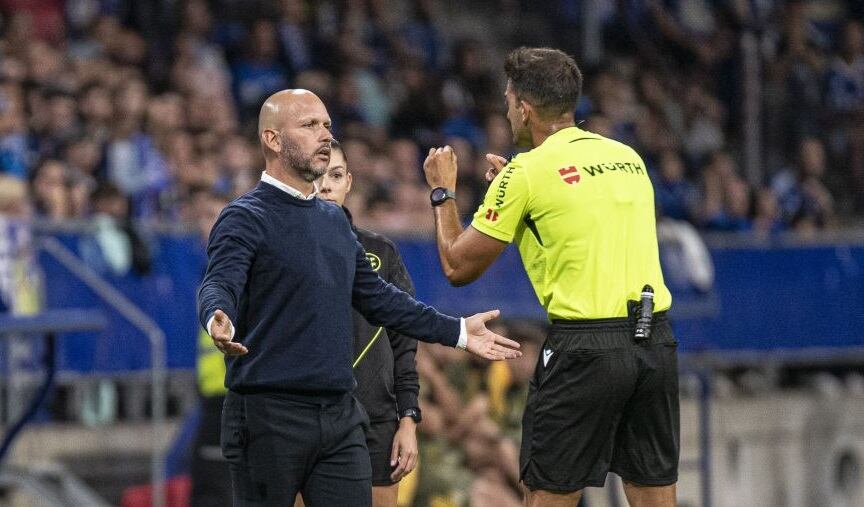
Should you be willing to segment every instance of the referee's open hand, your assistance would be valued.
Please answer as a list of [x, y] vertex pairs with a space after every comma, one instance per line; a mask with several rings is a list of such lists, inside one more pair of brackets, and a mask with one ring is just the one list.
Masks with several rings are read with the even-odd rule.
[[491, 360], [501, 360], [521, 357], [520, 344], [514, 341], [494, 333], [487, 328], [485, 323], [499, 316], [501, 311], [495, 310], [481, 313], [465, 318], [465, 327], [467, 335], [467, 350], [480, 357]]
[[243, 345], [237, 342], [232, 342], [232, 333], [233, 325], [229, 317], [221, 310], [217, 309], [214, 314], [213, 320], [209, 331], [216, 347], [226, 355], [231, 356], [243, 355], [248, 353], [248, 349]]

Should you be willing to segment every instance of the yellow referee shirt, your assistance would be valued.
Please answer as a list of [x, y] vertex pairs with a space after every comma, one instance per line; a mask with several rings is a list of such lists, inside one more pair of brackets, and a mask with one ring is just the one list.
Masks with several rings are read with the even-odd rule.
[[671, 295], [664, 283], [659, 261], [653, 189], [642, 160], [629, 146], [571, 126], [557, 132], [531, 151], [517, 155], [494, 179], [471, 224], [475, 229], [496, 239], [517, 244], [528, 275], [541, 304], [547, 311], [549, 319], [595, 319], [627, 316], [627, 299], [638, 300], [643, 286], [649, 283], [655, 290], [655, 311], [663, 311], [671, 307]]

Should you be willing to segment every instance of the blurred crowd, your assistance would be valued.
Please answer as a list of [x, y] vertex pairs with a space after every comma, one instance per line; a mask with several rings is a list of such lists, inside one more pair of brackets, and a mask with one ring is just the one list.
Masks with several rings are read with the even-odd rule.
[[[844, 222], [864, 206], [864, 33], [859, 2], [836, 0], [630, 0], [615, 2], [560, 0], [540, 3], [505, 0], [473, 1], [461, 14], [446, 0], [183, 0], [0, 0], [0, 178], [27, 181], [27, 195], [4, 198], [3, 209], [61, 220], [106, 216], [118, 221], [144, 220], [201, 222], [208, 195], [228, 199], [252, 187], [259, 176], [261, 160], [254, 134], [257, 109], [268, 94], [286, 87], [308, 87], [325, 99], [355, 175], [356, 187], [348, 203], [361, 226], [398, 233], [428, 232], [432, 226], [421, 169], [425, 149], [446, 143], [456, 148], [460, 165], [459, 207], [467, 221], [484, 193], [484, 153], [514, 154], [508, 123], [503, 115], [501, 56], [516, 44], [552, 44], [574, 53], [586, 72], [585, 94], [576, 115], [583, 127], [631, 144], [644, 156], [655, 182], [659, 214], [713, 231], [816, 230]], [[741, 41], [746, 34], [758, 42], [761, 124], [747, 124], [743, 111], [746, 98]], [[743, 169], [743, 137], [755, 130], [763, 136], [761, 164], [754, 173]], [[471, 36], [452, 32], [453, 21], [473, 13], [498, 12], [501, 24], [479, 14]]]
[[[485, 153], [515, 154], [504, 110], [501, 62], [508, 49], [522, 44], [558, 46], [576, 56], [585, 74], [584, 96], [576, 113], [583, 128], [629, 143], [643, 156], [654, 181], [659, 215], [708, 231], [807, 232], [848, 224], [864, 207], [864, 2], [849, 0], [550, 0], [543, 2], [512, 0], [314, 0], [0, 0], [0, 215], [86, 221], [97, 229], [89, 258], [116, 272], [148, 272], [147, 241], [132, 224], [187, 222], [205, 236], [223, 203], [251, 188], [260, 176], [262, 160], [255, 136], [258, 107], [270, 93], [290, 86], [311, 89], [325, 100], [355, 177], [348, 203], [359, 226], [396, 234], [428, 234], [433, 228], [421, 166], [428, 147], [449, 144], [456, 149], [460, 169], [458, 205], [467, 222], [484, 194]], [[421, 461], [415, 494], [419, 505], [519, 506], [517, 446], [522, 403], [544, 333], [540, 326], [509, 322], [505, 334], [523, 343], [523, 359], [484, 365], [456, 351], [422, 345], [417, 366], [422, 379]], [[742, 40], [756, 40], [759, 124], [747, 123], [748, 86]], [[760, 167], [744, 168], [745, 135], [760, 135]]]
[[477, 507], [517, 507], [522, 504], [519, 489], [519, 443], [521, 435], [521, 418], [530, 380], [546, 333], [541, 326], [526, 322], [511, 321], [496, 325], [494, 331], [505, 334], [521, 343], [524, 356], [516, 360], [491, 363], [474, 359], [458, 350], [421, 344], [417, 356], [417, 366], [421, 379], [421, 407], [424, 422], [419, 425], [420, 464], [417, 471], [417, 488], [414, 492], [414, 505], [444, 506], [465, 504]]

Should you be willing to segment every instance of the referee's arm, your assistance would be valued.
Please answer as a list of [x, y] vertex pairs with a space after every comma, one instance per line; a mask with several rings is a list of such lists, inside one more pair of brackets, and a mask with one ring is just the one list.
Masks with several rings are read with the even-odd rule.
[[[473, 226], [463, 230], [459, 219], [457, 206], [454, 200], [450, 199], [434, 208], [436, 227], [436, 241], [443, 270], [450, 283], [455, 286], [461, 286], [473, 282], [485, 271], [504, 250], [509, 242], [491, 236], [477, 230]], [[424, 163], [424, 170], [428, 184], [433, 188], [440, 187], [455, 191], [457, 176], [456, 158], [451, 148], [447, 147], [432, 150]]]

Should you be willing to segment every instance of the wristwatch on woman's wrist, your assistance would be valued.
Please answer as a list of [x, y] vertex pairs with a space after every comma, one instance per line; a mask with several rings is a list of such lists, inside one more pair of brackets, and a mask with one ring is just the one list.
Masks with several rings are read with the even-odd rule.
[[408, 408], [401, 411], [399, 415], [400, 415], [400, 419], [407, 417], [409, 417], [416, 423], [421, 423], [422, 419], [421, 413], [419, 408]]

